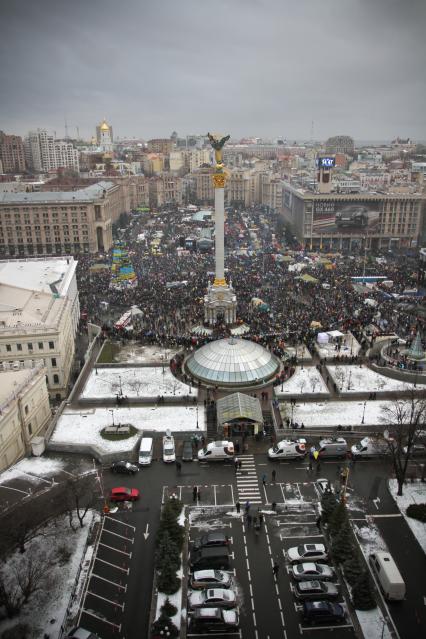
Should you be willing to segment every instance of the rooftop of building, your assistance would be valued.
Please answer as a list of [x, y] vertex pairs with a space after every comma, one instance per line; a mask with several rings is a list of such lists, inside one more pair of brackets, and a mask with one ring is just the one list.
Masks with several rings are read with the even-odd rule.
[[1, 411], [4, 412], [6, 406], [11, 400], [15, 399], [15, 395], [22, 392], [23, 389], [33, 383], [41, 370], [41, 366], [27, 369], [22, 368], [18, 370], [0, 370], [0, 403]]
[[14, 329], [42, 328], [43, 330], [57, 326], [61, 316], [61, 312], [66, 302], [65, 300], [51, 294], [32, 290], [0, 283], [0, 331], [2, 332]]
[[30, 204], [58, 202], [70, 203], [75, 202], [91, 202], [100, 199], [105, 191], [107, 191], [115, 187], [115, 183], [108, 181], [101, 181], [81, 189], [73, 191], [55, 191], [33, 192], [4, 193], [0, 194], [0, 204]]
[[8, 260], [0, 261], [0, 284], [3, 284], [19, 288], [23, 288], [50, 294], [57, 294], [61, 296], [67, 295], [69, 286], [71, 282], [77, 266], [77, 263], [71, 255], [70, 257], [46, 258], [41, 259], [33, 258], [18, 260]]
[[319, 200], [327, 200], [331, 199], [338, 200], [345, 200], [349, 199], [358, 200], [382, 200], [388, 198], [408, 199], [421, 200], [426, 198], [426, 195], [414, 185], [410, 184], [402, 186], [396, 185], [392, 185], [388, 188], [384, 187], [379, 191], [368, 190], [357, 193], [320, 193], [300, 184], [295, 181], [291, 183], [284, 180], [283, 185], [285, 189], [290, 191], [299, 197], [308, 200], [312, 199]]

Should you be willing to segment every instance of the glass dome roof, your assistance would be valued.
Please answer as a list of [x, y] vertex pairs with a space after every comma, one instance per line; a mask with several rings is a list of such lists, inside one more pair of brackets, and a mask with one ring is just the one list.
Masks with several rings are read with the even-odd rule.
[[276, 357], [261, 345], [248, 340], [231, 338], [218, 340], [207, 344], [195, 351], [188, 359], [186, 363], [187, 370], [193, 377], [214, 385], [238, 385], [242, 386], [253, 385], [268, 381], [279, 371], [279, 363]]

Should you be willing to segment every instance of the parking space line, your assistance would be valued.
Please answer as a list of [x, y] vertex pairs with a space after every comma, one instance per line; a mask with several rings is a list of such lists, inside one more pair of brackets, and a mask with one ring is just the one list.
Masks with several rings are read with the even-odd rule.
[[121, 624], [119, 624], [119, 625], [109, 621], [103, 617], [101, 617], [97, 615], [91, 611], [83, 608], [82, 611], [82, 615], [83, 613], [103, 622], [118, 629], [118, 632], [121, 632]]
[[94, 573], [92, 573], [92, 577], [96, 578], [111, 584], [117, 587], [118, 588], [120, 588], [126, 592], [127, 592], [127, 585], [123, 586], [122, 585], [112, 581]]
[[120, 538], [130, 542], [130, 543], [134, 543], [134, 538], [129, 538], [114, 532], [109, 530], [105, 528], [103, 528], [102, 533], [104, 533], [105, 532]]
[[231, 492], [232, 504], [235, 504], [234, 494], [233, 492], [233, 488], [232, 484], [230, 484]]
[[284, 492], [283, 488], [283, 484], [279, 483], [281, 484], [279, 484], [283, 499], [283, 503], [287, 502], [286, 501], [285, 493]]
[[299, 625], [300, 634], [302, 634], [307, 631], [329, 630], [333, 630], [345, 628], [353, 628], [352, 624], [343, 625], [341, 624], [333, 626], [327, 626], [321, 625], [317, 627], [313, 626], [307, 626], [305, 627], [300, 624]]
[[[104, 517], [105, 521], [107, 519], [123, 525], [123, 526], [131, 528], [136, 531], [136, 527], [132, 525], [115, 518], [111, 517], [112, 516], [105, 515]], [[164, 491], [164, 486], [163, 489]]]
[[305, 535], [292, 535], [288, 536], [286, 535], [282, 535], [280, 532], [280, 540], [287, 539], [292, 539], [319, 538], [323, 538], [323, 535], [319, 534]]
[[213, 484], [214, 499], [214, 503], [216, 507], [217, 504], [217, 500], [216, 487], [218, 486], [214, 485]]
[[108, 599], [97, 594], [92, 592], [93, 591], [88, 590], [87, 593], [87, 595], [91, 595], [95, 597], [113, 605], [121, 608], [122, 612], [124, 611], [124, 604], [125, 603], [121, 604], [118, 602]]
[[125, 551], [120, 550], [110, 546], [101, 542], [99, 542], [99, 546], [102, 546], [109, 549], [114, 551], [125, 555], [131, 558], [132, 554], [133, 553], [128, 553]]
[[124, 572], [128, 575], [129, 573], [129, 568], [124, 568], [120, 566], [111, 563], [98, 557], [96, 557], [95, 561], [98, 561]]

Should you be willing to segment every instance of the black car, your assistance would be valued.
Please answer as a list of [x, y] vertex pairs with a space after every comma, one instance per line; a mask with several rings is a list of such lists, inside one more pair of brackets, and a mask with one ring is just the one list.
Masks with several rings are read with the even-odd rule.
[[130, 463], [132, 462], [122, 461], [113, 462], [110, 468], [110, 470], [114, 473], [127, 474], [132, 475], [138, 472], [139, 469], [137, 465]]
[[182, 455], [182, 461], [193, 461], [193, 448], [192, 443], [190, 440], [186, 440], [183, 442]]
[[198, 538], [194, 540], [193, 545], [193, 550], [198, 550], [202, 548], [224, 546], [228, 546], [229, 542], [229, 538], [223, 533], [219, 532], [212, 532]]
[[303, 604], [303, 610], [302, 615], [305, 622], [312, 623], [341, 623], [345, 621], [345, 611], [342, 605], [328, 601], [305, 601]]

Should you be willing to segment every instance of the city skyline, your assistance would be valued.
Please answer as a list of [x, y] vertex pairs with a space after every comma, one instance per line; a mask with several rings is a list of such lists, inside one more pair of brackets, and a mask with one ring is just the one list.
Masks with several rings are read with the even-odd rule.
[[2, 105], [0, 113], [0, 129], [22, 135], [32, 128], [46, 128], [63, 138], [66, 119], [70, 136], [75, 137], [78, 126], [81, 137], [90, 138], [103, 116], [113, 125], [117, 137], [168, 137], [174, 128], [178, 133], [229, 130], [235, 139], [253, 135], [267, 138], [281, 135], [292, 139], [323, 139], [341, 132], [363, 140], [387, 140], [399, 135], [421, 140], [426, 138], [426, 120], [422, 107], [426, 96], [422, 69], [426, 46], [423, 36], [426, 6], [422, 1], [385, 0], [344, 2], [304, 0], [298, 3], [258, 0], [220, 0], [202, 5], [194, 0], [177, 3], [165, 0], [161, 4], [128, 0], [124, 6], [98, 0], [89, 3], [42, 0], [37, 4], [24, 0], [18, 5], [3, 6], [2, 19], [5, 28], [0, 47], [3, 63], [1, 67]]

